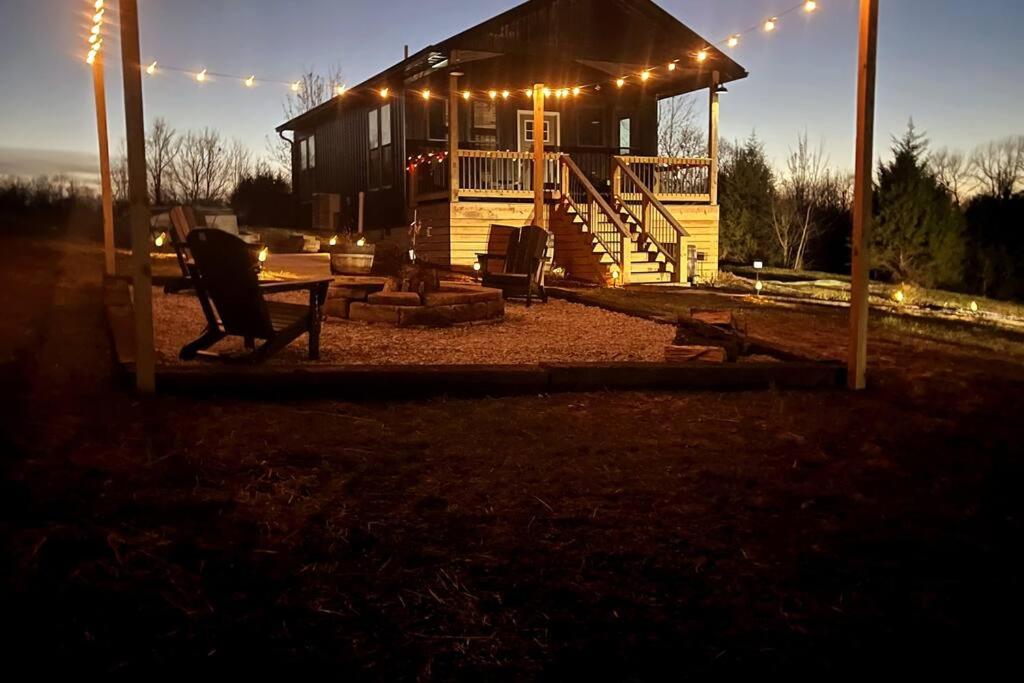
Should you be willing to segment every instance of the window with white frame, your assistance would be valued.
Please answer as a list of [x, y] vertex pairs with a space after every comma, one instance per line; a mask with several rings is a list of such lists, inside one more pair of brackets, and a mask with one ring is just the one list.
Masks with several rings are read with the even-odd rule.
[[391, 129], [391, 103], [370, 110], [367, 115], [368, 125], [368, 189], [372, 191], [392, 187], [392, 179], [393, 151]]

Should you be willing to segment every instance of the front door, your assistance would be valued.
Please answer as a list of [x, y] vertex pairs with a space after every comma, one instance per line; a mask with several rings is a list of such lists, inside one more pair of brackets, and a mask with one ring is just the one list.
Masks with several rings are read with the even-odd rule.
[[[518, 143], [518, 152], [532, 152], [534, 143], [534, 116], [532, 110], [519, 110], [517, 115]], [[544, 119], [543, 141], [545, 147], [560, 146], [560, 114], [556, 112], [545, 112]], [[545, 163], [545, 184], [558, 183], [558, 165], [554, 163]], [[524, 182], [523, 186], [532, 188], [532, 177]]]
[[[532, 111], [524, 110], [518, 110], [518, 152], [532, 152], [534, 141], [534, 117]], [[556, 112], [544, 112], [544, 124], [543, 139], [545, 147], [558, 146], [560, 142], [560, 114]]]

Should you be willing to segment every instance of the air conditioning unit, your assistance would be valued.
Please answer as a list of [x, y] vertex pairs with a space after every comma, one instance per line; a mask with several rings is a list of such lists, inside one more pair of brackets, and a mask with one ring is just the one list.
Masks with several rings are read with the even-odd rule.
[[340, 215], [341, 199], [339, 194], [327, 193], [313, 193], [312, 198], [312, 229], [331, 234], [337, 232], [340, 222]]

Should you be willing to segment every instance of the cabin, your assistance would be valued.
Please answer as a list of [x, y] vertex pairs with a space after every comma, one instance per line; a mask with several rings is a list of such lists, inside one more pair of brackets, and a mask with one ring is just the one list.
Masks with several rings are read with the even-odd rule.
[[[276, 128], [292, 142], [292, 187], [313, 228], [330, 231], [338, 225], [352, 227], [361, 213], [366, 229], [399, 227], [418, 219], [423, 225], [415, 246], [417, 258], [455, 269], [472, 269], [477, 253], [499, 250], [505, 245], [500, 226], [539, 224], [553, 234], [553, 264], [575, 278], [605, 284], [696, 282], [713, 277], [718, 270], [719, 212], [717, 193], [719, 94], [727, 83], [747, 77], [747, 72], [726, 54], [650, 0], [531, 0], [414, 54]], [[709, 142], [707, 154], [694, 158], [665, 157], [658, 148], [659, 100], [702, 90], [708, 92]]]

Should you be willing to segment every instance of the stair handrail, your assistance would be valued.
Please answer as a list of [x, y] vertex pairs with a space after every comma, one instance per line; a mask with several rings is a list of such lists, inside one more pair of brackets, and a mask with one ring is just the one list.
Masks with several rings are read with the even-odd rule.
[[581, 183], [590, 198], [605, 214], [620, 233], [627, 239], [632, 239], [631, 233], [625, 226], [617, 212], [615, 212], [586, 176], [572, 159], [567, 155], [561, 155], [562, 162], [569, 170]]
[[[612, 161], [620, 170], [628, 176], [633, 183], [640, 191], [642, 197], [657, 211], [664, 217], [669, 224], [677, 233], [678, 237], [686, 237], [690, 235], [678, 222], [675, 218], [664, 206], [657, 198], [651, 190], [642, 181], [624, 160], [617, 156], [613, 156]], [[646, 232], [646, 226], [643, 227]]]

